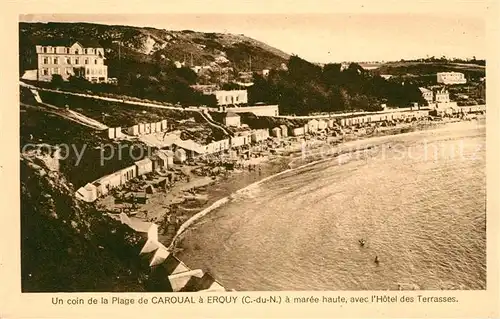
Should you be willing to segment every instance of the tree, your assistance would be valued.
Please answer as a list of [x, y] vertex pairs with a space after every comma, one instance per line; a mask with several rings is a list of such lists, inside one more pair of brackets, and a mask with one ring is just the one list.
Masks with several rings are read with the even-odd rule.
[[51, 82], [55, 87], [60, 88], [64, 85], [64, 81], [61, 75], [57, 74], [53, 74], [52, 77]]

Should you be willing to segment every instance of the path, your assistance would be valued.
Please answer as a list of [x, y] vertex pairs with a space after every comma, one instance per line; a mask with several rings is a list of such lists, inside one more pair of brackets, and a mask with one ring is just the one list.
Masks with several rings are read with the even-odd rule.
[[[184, 112], [195, 112], [199, 114], [209, 125], [223, 131], [225, 135], [230, 136], [232, 135], [228, 130], [221, 125], [215, 122], [209, 115], [205, 108], [201, 110], [196, 107], [182, 107], [168, 106], [152, 103], [133, 101], [122, 99], [106, 97], [95, 95], [64, 91], [50, 89], [37, 87], [20, 81], [20, 85], [28, 88], [32, 90], [39, 90], [51, 92], [60, 94], [64, 94], [83, 97], [114, 102], [157, 108], [176, 110]], [[35, 98], [39, 98], [38, 91]]]

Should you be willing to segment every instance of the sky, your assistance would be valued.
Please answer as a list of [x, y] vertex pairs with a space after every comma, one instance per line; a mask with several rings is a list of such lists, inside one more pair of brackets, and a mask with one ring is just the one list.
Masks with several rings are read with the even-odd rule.
[[428, 1], [407, 1], [403, 7], [401, 1], [382, 0], [370, 2], [362, 2], [358, 5], [340, 6], [337, 1], [321, 2], [314, 7], [314, 1], [309, 2], [315, 10], [290, 10], [291, 6], [285, 10], [281, 7], [275, 6], [273, 0], [267, 0], [270, 4], [266, 10], [246, 10], [241, 6], [236, 10], [217, 10], [217, 6], [207, 6], [213, 10], [201, 10], [199, 6], [192, 9], [169, 10], [167, 14], [143, 12], [132, 14], [126, 11], [114, 10], [115, 14], [90, 13], [86, 14], [33, 14], [20, 16], [20, 21], [29, 22], [85, 22], [153, 27], [170, 30], [181, 30], [185, 29], [208, 32], [224, 32], [242, 34], [254, 38], [291, 54], [296, 54], [312, 62], [324, 63], [346, 61], [385, 61], [432, 56], [440, 56], [467, 58], [486, 58], [486, 21], [487, 3], [483, 1], [452, 0]]

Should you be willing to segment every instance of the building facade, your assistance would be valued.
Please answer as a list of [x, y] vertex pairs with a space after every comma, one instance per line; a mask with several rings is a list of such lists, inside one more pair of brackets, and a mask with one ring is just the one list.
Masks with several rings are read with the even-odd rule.
[[463, 73], [455, 72], [441, 72], [437, 73], [437, 83], [445, 84], [449, 85], [458, 84], [464, 84], [467, 82]]
[[247, 104], [248, 102], [248, 95], [247, 90], [218, 90], [207, 94], [213, 95], [212, 94], [216, 97], [218, 105], [232, 105]]
[[449, 92], [443, 88], [435, 93], [435, 102], [438, 103], [449, 103], [450, 101], [450, 99]]
[[38, 66], [38, 75], [37, 77], [39, 81], [51, 81], [53, 75], [57, 74], [61, 76], [64, 80], [68, 80], [70, 76], [75, 76], [82, 77], [91, 82], [98, 83], [107, 82], [108, 76], [107, 67], [104, 63], [104, 50], [98, 43], [90, 43], [85, 46], [77, 41], [72, 43], [56, 42], [50, 42], [36, 45], [37, 60]]
[[222, 111], [237, 113], [253, 113], [254, 115], [261, 116], [279, 116], [279, 109], [278, 105], [257, 105], [255, 106], [233, 107], [229, 108], [225, 107], [222, 108]]
[[239, 127], [241, 124], [240, 120], [240, 116], [236, 114], [233, 112], [227, 112], [223, 120], [223, 121], [226, 126], [230, 126]]

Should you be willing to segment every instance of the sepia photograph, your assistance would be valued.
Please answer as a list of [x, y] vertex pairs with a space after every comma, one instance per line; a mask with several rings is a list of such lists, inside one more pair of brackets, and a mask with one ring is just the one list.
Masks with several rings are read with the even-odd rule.
[[20, 243], [21, 287], [22, 293], [91, 292], [141, 292], [374, 291], [485, 291], [487, 287], [486, 158], [486, 31], [485, 2], [477, 1], [459, 13], [442, 6], [433, 12], [224, 13], [142, 13], [58, 14], [24, 12], [18, 16], [19, 59]]

